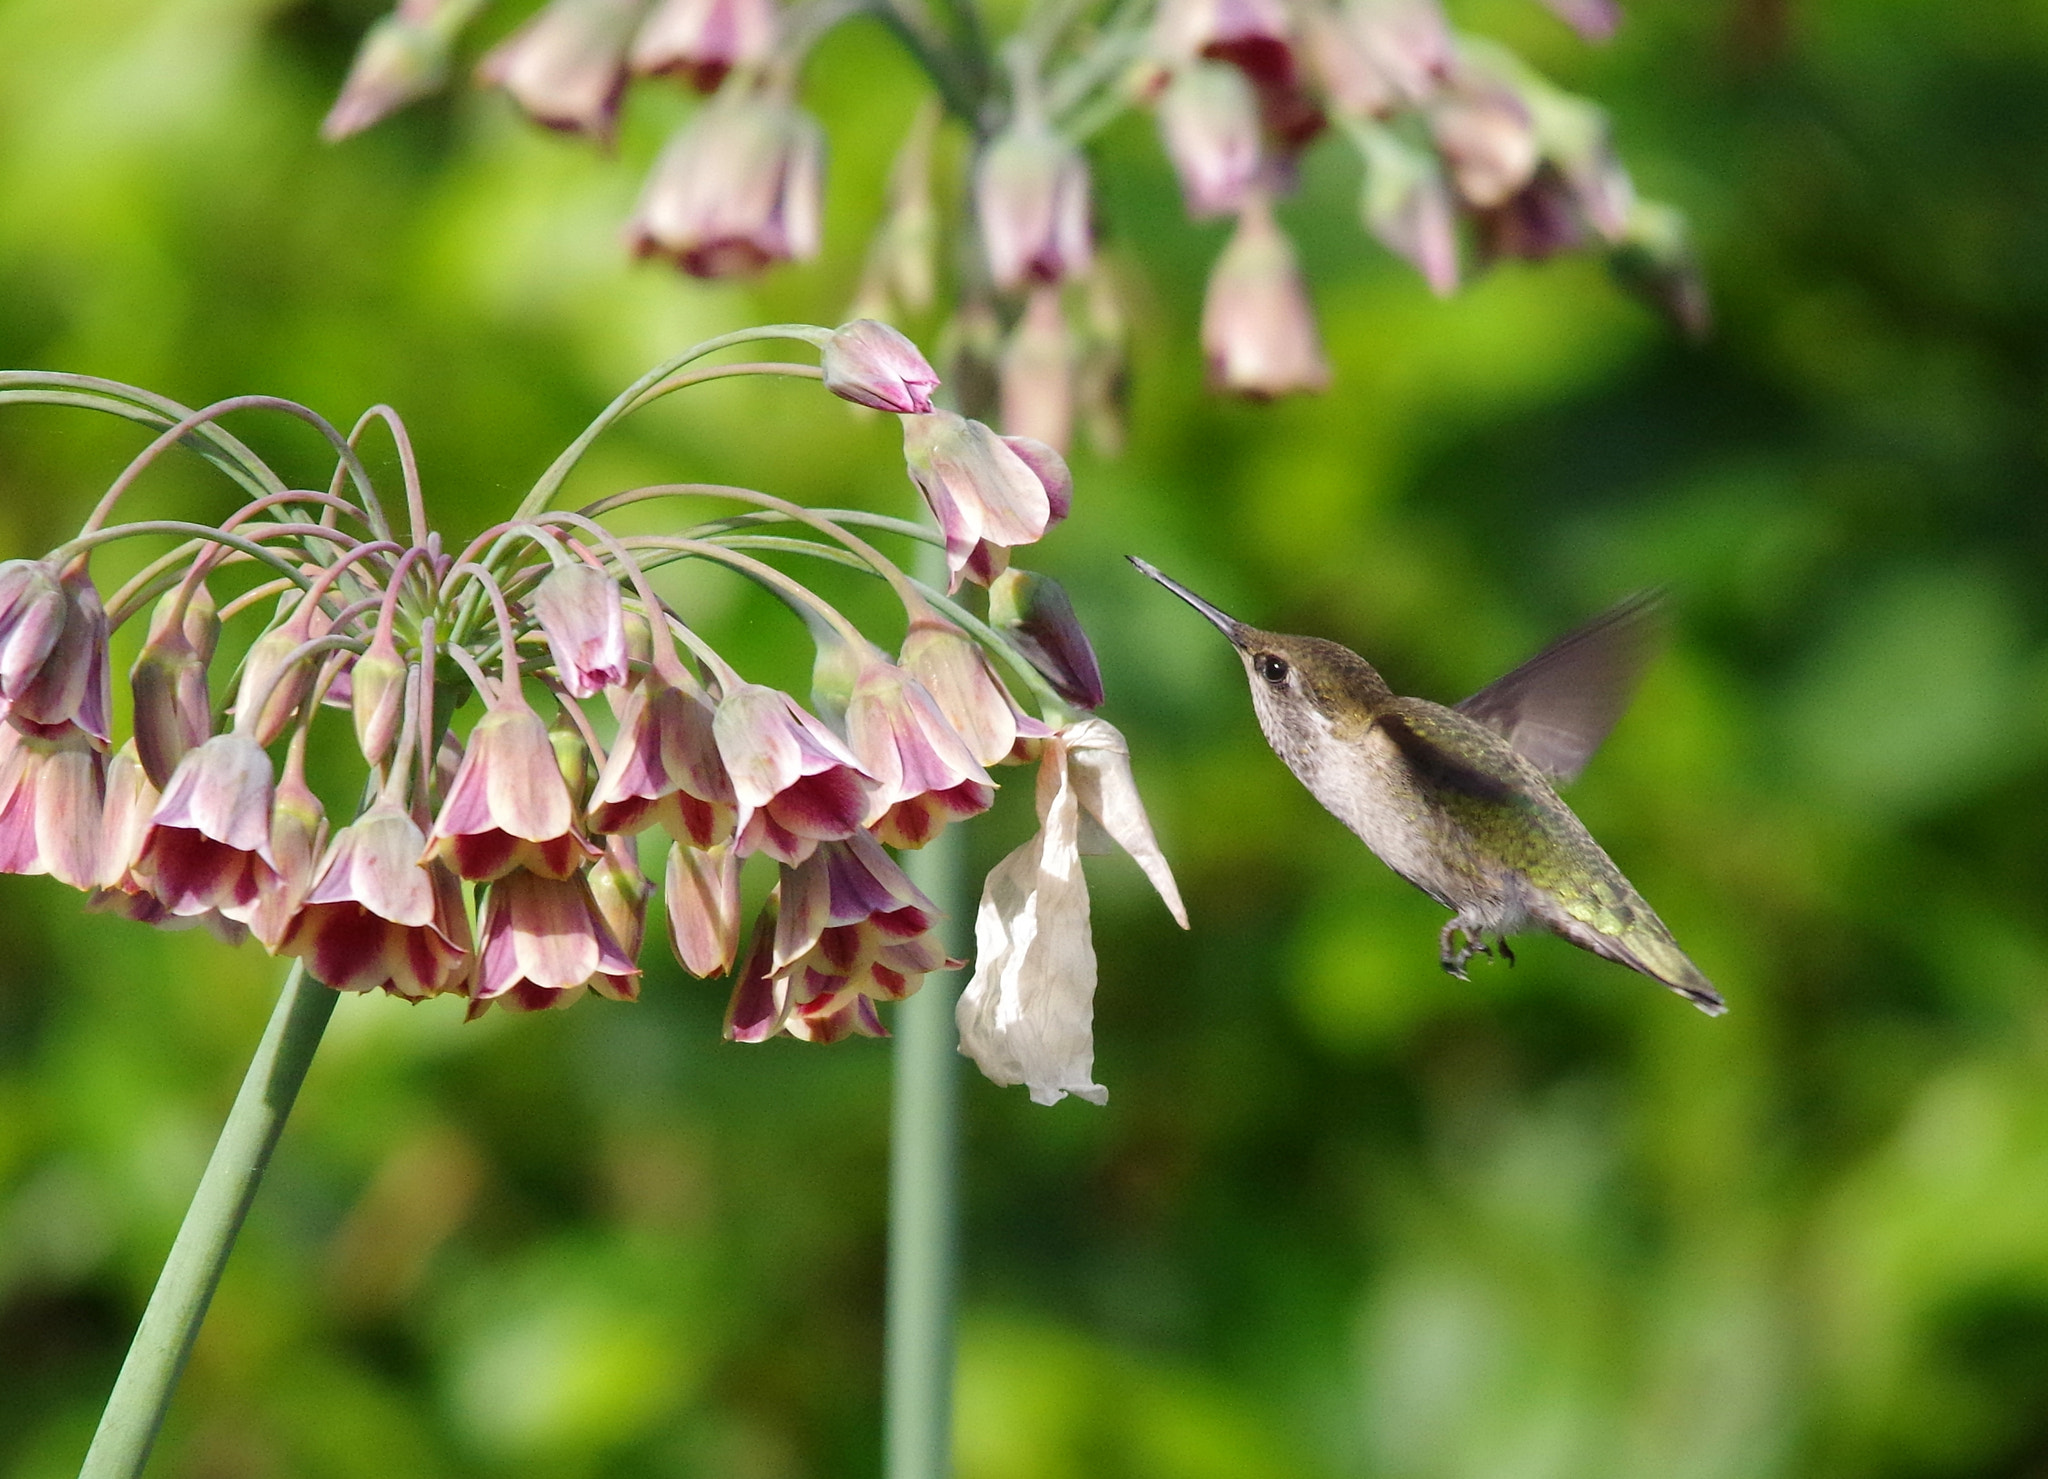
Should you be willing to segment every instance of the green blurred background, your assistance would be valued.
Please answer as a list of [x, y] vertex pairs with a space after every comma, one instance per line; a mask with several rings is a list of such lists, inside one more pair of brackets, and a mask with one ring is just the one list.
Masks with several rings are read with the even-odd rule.
[[[1471, 0], [1453, 12], [1609, 106], [1641, 183], [1693, 213], [1720, 315], [1712, 343], [1687, 349], [1583, 262], [1507, 270], [1442, 305], [1357, 229], [1355, 165], [1326, 145], [1290, 206], [1338, 372], [1328, 396], [1260, 409], [1207, 398], [1194, 339], [1203, 273], [1223, 231], [1187, 226], [1144, 118], [1106, 135], [1098, 177], [1106, 242], [1134, 288], [1135, 400], [1124, 457], [1076, 456], [1076, 515], [1027, 561], [1066, 580], [1097, 638], [1119, 723], [1195, 923], [1178, 933], [1125, 859], [1092, 862], [1102, 963], [1097, 1064], [1107, 1110], [966, 1082], [959, 1460], [964, 1479], [2048, 1475], [2048, 584], [2048, 5], [2038, 0], [1633, 0], [1615, 43], [1589, 49], [1528, 0]], [[344, 1000], [181, 1388], [153, 1473], [192, 1476], [856, 1476], [877, 1470], [887, 1046], [721, 1043], [722, 989], [684, 978], [655, 939], [643, 1002], [462, 1026], [458, 1004]], [[840, 317], [915, 79], [873, 27], [848, 25], [813, 60], [810, 95], [834, 138], [827, 260], [738, 290], [627, 262], [618, 230], [679, 99], [638, 88], [615, 160], [517, 123], [504, 99], [460, 89], [338, 149], [313, 134], [377, 0], [0, 0], [0, 362], [121, 377], [193, 404], [244, 391], [296, 396], [344, 424], [381, 399], [409, 418], [439, 521], [462, 536], [493, 520], [617, 387], [694, 338], [757, 321]], [[1137, 551], [1244, 618], [1357, 646], [1403, 691], [1454, 699], [1629, 589], [1671, 585], [1677, 638], [1572, 801], [1732, 1002], [1716, 1022], [1626, 972], [1543, 938], [1461, 985], [1436, 969], [1437, 909], [1374, 862], [1264, 750], [1233, 658], [1207, 627], [1127, 568]], [[0, 1472], [71, 1474], [276, 986], [261, 954], [88, 915], [60, 884], [0, 881]], [[720, 387], [649, 414], [597, 457], [584, 486], [737, 477], [790, 496], [910, 511], [892, 428], [791, 385]], [[78, 411], [0, 411], [0, 554], [37, 554], [63, 538], [140, 438]], [[795, 677], [794, 627], [715, 590], [704, 615], [744, 661]], [[223, 516], [230, 490], [186, 463], [153, 475], [134, 507]], [[972, 842], [981, 869], [1026, 835], [1028, 787], [1013, 786]], [[312, 439], [285, 424], [237, 427], [290, 472], [318, 475]]]

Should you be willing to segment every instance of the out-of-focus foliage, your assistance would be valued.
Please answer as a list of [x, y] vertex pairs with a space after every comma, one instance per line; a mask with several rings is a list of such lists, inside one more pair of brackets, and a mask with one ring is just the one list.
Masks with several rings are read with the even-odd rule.
[[[1111, 700], [1195, 920], [1181, 937], [1118, 859], [1099, 867], [1101, 1111], [969, 1084], [959, 1452], [964, 1479], [1255, 1476], [1899, 1476], [2032, 1474], [2048, 1457], [2048, 469], [2048, 9], [1911, 0], [1637, 0], [1613, 44], [1593, 52], [1525, 0], [1468, 0], [1461, 14], [1608, 105], [1644, 186], [1692, 210], [1718, 297], [1720, 336], [1686, 350], [1579, 264], [1506, 271], [1446, 305], [1356, 235], [1352, 178], [1314, 173], [1284, 215], [1301, 240], [1339, 374], [1329, 397], [1261, 410], [1208, 401], [1189, 344], [1208, 256], [1141, 121], [1118, 126], [1099, 175], [1107, 243], [1142, 305], [1129, 453], [1077, 466], [1076, 514], [1042, 549], [1098, 638]], [[872, 1472], [876, 1440], [887, 1047], [720, 1043], [721, 993], [665, 970], [637, 1004], [462, 1026], [456, 1004], [344, 1000], [188, 1372], [154, 1471], [166, 1475], [834, 1475]], [[375, 0], [12, 0], [0, 5], [0, 360], [144, 382], [189, 404], [260, 388], [347, 418], [379, 399], [404, 409], [440, 506], [480, 528], [631, 374], [703, 334], [772, 317], [831, 321], [858, 264], [800, 267], [742, 293], [626, 266], [610, 235], [631, 180], [467, 95], [330, 150], [313, 133]], [[1436, 908], [1379, 867], [1264, 751], [1234, 661], [1204, 624], [1122, 563], [1135, 550], [1247, 619], [1350, 641], [1408, 692], [1458, 697], [1626, 589], [1669, 582], [1679, 639], [1571, 799], [1732, 1002], [1721, 1021], [1555, 941], [1451, 983], [1435, 967]], [[70, 1473], [275, 988], [262, 957], [89, 915], [48, 879], [6, 879], [0, 895], [0, 1470]], [[595, 478], [725, 468], [815, 501], [904, 507], [891, 426], [794, 427], [780, 388], [745, 386], [655, 415], [601, 455]], [[0, 546], [48, 549], [139, 442], [77, 412], [0, 414]], [[849, 26], [811, 64], [841, 119], [829, 208], [852, 240], [869, 226], [911, 95], [885, 42]], [[166, 469], [135, 506], [170, 510], [224, 495], [197, 470]], [[706, 620], [742, 649], [781, 618], [737, 596]], [[1016, 785], [976, 841], [990, 863], [1030, 825]], [[644, 159], [667, 124], [635, 101], [620, 149]]]

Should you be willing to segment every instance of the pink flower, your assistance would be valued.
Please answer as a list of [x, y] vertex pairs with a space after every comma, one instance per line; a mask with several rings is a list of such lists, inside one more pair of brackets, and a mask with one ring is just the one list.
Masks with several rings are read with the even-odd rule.
[[279, 882], [271, 852], [273, 766], [263, 748], [244, 734], [217, 735], [186, 755], [175, 769], [151, 818], [133, 872], [173, 915], [196, 915], [212, 909], [247, 924], [263, 889]]
[[605, 142], [612, 137], [619, 102], [627, 80], [626, 53], [645, 0], [551, 0], [550, 4], [492, 50], [477, 64], [478, 81], [505, 89], [534, 120], [550, 128], [585, 133]]
[[1237, 231], [1212, 271], [1204, 303], [1202, 336], [1213, 386], [1262, 400], [1300, 391], [1320, 391], [1328, 385], [1330, 373], [1292, 247], [1263, 198], [1255, 196], [1240, 217]]
[[824, 143], [815, 121], [787, 101], [771, 94], [741, 89], [722, 91], [694, 115], [663, 150], [646, 185], [629, 234], [638, 253], [667, 253], [690, 275], [710, 278], [750, 273], [777, 261], [810, 259], [818, 251]]
[[187, 602], [177, 590], [164, 598], [153, 615], [149, 634], [131, 672], [134, 735], [139, 756], [153, 783], [163, 785], [184, 755], [211, 736], [213, 720], [206, 672], [218, 619], [202, 585]]
[[1460, 197], [1481, 210], [1500, 207], [1532, 180], [1541, 157], [1530, 109], [1511, 85], [1476, 68], [1466, 68], [1455, 78], [1453, 87], [1438, 95], [1428, 115], [1432, 134]]
[[587, 879], [581, 874], [553, 879], [521, 869], [503, 875], [488, 890], [482, 913], [476, 979], [472, 989], [472, 1018], [493, 1001], [515, 1010], [535, 1010], [567, 1005], [591, 985], [617, 992], [619, 982], [637, 978], [638, 968], [624, 952], [598, 907]]
[[933, 409], [930, 392], [939, 386], [940, 379], [913, 342], [894, 328], [871, 319], [858, 319], [835, 330], [823, 348], [821, 362], [826, 389], [847, 400], [875, 409], [900, 414], [929, 412]]
[[1047, 445], [1022, 437], [999, 437], [984, 424], [944, 410], [927, 415], [902, 417], [908, 472], [945, 534], [951, 590], [957, 591], [963, 574], [985, 585], [1006, 567], [1010, 548], [1035, 542], [1064, 517], [1071, 502], [1072, 479], [1063, 459]]
[[1257, 99], [1241, 71], [1226, 64], [1197, 60], [1179, 69], [1157, 103], [1157, 116], [1161, 135], [1180, 182], [1188, 214], [1199, 220], [1236, 213], [1258, 178], [1263, 154]]
[[863, 1031], [862, 1015], [845, 1011], [853, 997], [899, 1000], [916, 990], [927, 972], [952, 966], [931, 928], [938, 911], [873, 838], [862, 832], [843, 841], [824, 844], [805, 863], [785, 874], [781, 884], [773, 963], [784, 1011], [782, 1030], [810, 1041], [831, 1041], [849, 1031]]
[[1003, 425], [1012, 433], [1057, 451], [1069, 445], [1074, 406], [1074, 354], [1058, 287], [1041, 286], [1031, 289], [1023, 314], [1001, 356], [999, 367], [999, 389]]
[[540, 583], [531, 601], [554, 660], [557, 675], [566, 691], [576, 699], [593, 697], [609, 685], [624, 685], [629, 673], [623, 603], [617, 582], [599, 570], [581, 563], [556, 567]]
[[57, 599], [53, 605], [45, 582], [51, 572], [39, 562], [34, 570], [10, 569], [0, 594], [0, 715], [20, 728], [45, 732], [76, 726], [105, 748], [109, 742], [110, 694], [107, 615], [82, 557], [56, 577]]
[[106, 760], [81, 730], [66, 728], [48, 738], [21, 735], [10, 727], [0, 725], [0, 873], [49, 874], [74, 887], [88, 890], [95, 885], [99, 871]]
[[920, 682], [899, 668], [878, 661], [867, 664], [856, 681], [845, 715], [848, 741], [862, 768], [874, 781], [867, 822], [884, 842], [900, 847], [920, 847], [948, 823], [986, 810], [993, 800], [994, 783]]
[[819, 841], [845, 838], [861, 828], [869, 806], [870, 781], [844, 743], [783, 693], [760, 685], [738, 684], [721, 699], [714, 720], [714, 737], [732, 784], [739, 808], [738, 852], [743, 856], [759, 851], [791, 866], [808, 857]]
[[1088, 166], [1077, 148], [1042, 125], [1019, 121], [985, 145], [975, 176], [975, 199], [991, 280], [998, 291], [1010, 292], [1028, 283], [1054, 283], [1087, 273], [1092, 257]]
[[1384, 246], [1412, 264], [1438, 296], [1447, 296], [1457, 289], [1460, 273], [1455, 204], [1442, 169], [1434, 155], [1408, 144], [1392, 131], [1374, 126], [1363, 131], [1366, 166], [1364, 217], [1368, 227]]
[[270, 837], [270, 859], [275, 872], [269, 880], [259, 880], [259, 901], [246, 922], [265, 949], [276, 954], [312, 883], [327, 841], [327, 822], [323, 806], [306, 782], [304, 768], [304, 739], [295, 737], [284, 773], [275, 790]]
[[67, 604], [59, 580], [46, 562], [14, 559], [0, 563], [0, 702], [10, 706], [31, 684], [52, 652], [63, 629]]
[[280, 954], [303, 958], [312, 976], [335, 989], [360, 992], [378, 989], [409, 999], [420, 999], [459, 987], [469, 962], [469, 928], [457, 881], [445, 867], [420, 862], [426, 841], [415, 822], [397, 805], [381, 800], [333, 838], [312, 885], [276, 949]]
[[618, 736], [591, 796], [589, 825], [599, 833], [636, 833], [658, 822], [678, 841], [705, 848], [728, 840], [733, 835], [737, 802], [716, 744], [713, 708], [701, 691], [674, 688], [655, 673], [626, 697], [619, 719]]
[[696, 90], [707, 93], [716, 90], [731, 70], [759, 66], [773, 54], [778, 30], [775, 0], [662, 0], [640, 28], [631, 50], [632, 69], [643, 74], [671, 73], [682, 76]]
[[989, 666], [987, 656], [975, 642], [956, 627], [927, 615], [912, 620], [900, 657], [902, 667], [918, 679], [974, 759], [986, 767], [1008, 758], [1018, 736], [1020, 716], [1007, 690]]
[[457, 31], [476, 7], [465, 0], [402, 0], [397, 9], [378, 20], [364, 35], [340, 94], [324, 120], [320, 131], [323, 139], [334, 143], [368, 128], [405, 105], [438, 89], [445, 80], [449, 55]]
[[548, 727], [514, 689], [499, 698], [472, 731], [429, 841], [426, 857], [444, 861], [463, 879], [486, 882], [520, 868], [561, 879], [576, 871], [597, 852], [576, 828], [573, 800], [551, 744]]
[[706, 979], [724, 975], [731, 967], [738, 945], [741, 905], [739, 885], [740, 856], [728, 845], [697, 849], [676, 841], [671, 845], [664, 877], [664, 892], [671, 944], [680, 963], [695, 976]]

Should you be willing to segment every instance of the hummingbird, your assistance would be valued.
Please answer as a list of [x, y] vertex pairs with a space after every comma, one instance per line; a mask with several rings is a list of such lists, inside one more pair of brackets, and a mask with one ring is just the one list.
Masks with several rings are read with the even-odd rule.
[[1632, 596], [1453, 707], [1395, 694], [1371, 664], [1335, 641], [1258, 630], [1230, 616], [1135, 555], [1136, 568], [1192, 606], [1225, 634], [1244, 664], [1261, 729], [1272, 748], [1317, 799], [1398, 874], [1455, 913], [1440, 932], [1441, 964], [1459, 980], [1473, 955], [1495, 955], [1512, 965], [1507, 936], [1536, 927], [1658, 981], [1713, 1016], [1725, 1012], [1725, 1001], [1554, 789], [1576, 778], [1622, 712], [1651, 651], [1657, 593]]

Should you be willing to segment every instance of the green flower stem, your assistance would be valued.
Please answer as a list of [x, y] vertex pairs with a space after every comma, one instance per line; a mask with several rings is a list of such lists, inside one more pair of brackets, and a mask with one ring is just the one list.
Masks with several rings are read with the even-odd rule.
[[[957, 1200], [958, 1042], [954, 1019], [958, 972], [933, 972], [893, 1016], [894, 1066], [885, 1350], [885, 1479], [942, 1479], [951, 1474]], [[906, 872], [943, 912], [947, 949], [965, 953], [969, 901], [963, 886], [963, 828], [955, 824], [905, 860]]]
[[224, 1266], [337, 999], [337, 993], [306, 976], [302, 963], [294, 962], [137, 1330], [81, 1470], [81, 1479], [136, 1479], [141, 1473]]

